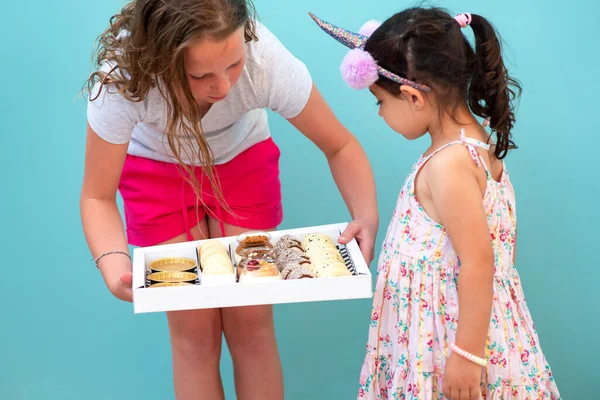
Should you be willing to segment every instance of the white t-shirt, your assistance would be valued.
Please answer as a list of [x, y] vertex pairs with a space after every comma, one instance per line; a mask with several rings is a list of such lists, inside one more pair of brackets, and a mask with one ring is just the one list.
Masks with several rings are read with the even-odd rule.
[[[250, 147], [270, 137], [266, 109], [270, 109], [288, 119], [297, 116], [306, 106], [312, 87], [312, 79], [306, 66], [286, 49], [282, 44], [264, 25], [257, 23], [257, 35], [259, 40], [246, 43], [246, 62], [238, 82], [223, 101], [213, 104], [202, 120], [202, 129], [215, 158], [215, 164], [226, 163]], [[121, 144], [129, 142], [128, 154], [155, 160], [176, 163], [176, 159], [170, 150], [166, 137], [167, 115], [166, 103], [158, 88], [152, 88], [143, 102], [133, 102], [126, 99], [109, 86], [104, 88], [97, 99], [88, 102], [87, 116], [89, 124], [99, 136], [110, 143]], [[191, 153], [184, 150], [179, 153], [185, 163], [192, 164], [185, 154]], [[91, 93], [95, 95], [98, 89], [97, 85]]]

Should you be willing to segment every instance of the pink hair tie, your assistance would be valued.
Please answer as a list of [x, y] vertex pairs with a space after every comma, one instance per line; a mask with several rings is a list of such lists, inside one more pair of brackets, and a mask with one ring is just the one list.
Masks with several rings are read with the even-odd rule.
[[461, 28], [464, 28], [470, 25], [472, 18], [470, 13], [465, 13], [463, 14], [458, 14], [453, 18], [457, 21]]

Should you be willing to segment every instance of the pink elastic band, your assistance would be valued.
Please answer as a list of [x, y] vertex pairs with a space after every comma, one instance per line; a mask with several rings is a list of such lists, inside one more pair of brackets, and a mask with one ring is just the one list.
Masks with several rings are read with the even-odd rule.
[[470, 13], [466, 13], [462, 14], [458, 14], [453, 18], [457, 21], [461, 28], [464, 28], [468, 26], [471, 22], [472, 18]]

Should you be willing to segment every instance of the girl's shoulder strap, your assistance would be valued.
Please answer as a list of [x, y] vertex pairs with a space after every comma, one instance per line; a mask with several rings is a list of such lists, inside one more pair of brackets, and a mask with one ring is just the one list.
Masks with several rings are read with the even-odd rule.
[[453, 145], [460, 144], [466, 146], [469, 151], [471, 157], [478, 167], [479, 166], [483, 165], [487, 172], [488, 169], [482, 157], [477, 153], [476, 149], [477, 147], [481, 148], [485, 150], [489, 150], [490, 145], [482, 142], [478, 140], [464, 136], [466, 135], [463, 127], [460, 134], [460, 139], [446, 144], [440, 147], [434, 151], [429, 155], [424, 157], [423, 158], [420, 164], [423, 165], [430, 159], [438, 153], [443, 150]]

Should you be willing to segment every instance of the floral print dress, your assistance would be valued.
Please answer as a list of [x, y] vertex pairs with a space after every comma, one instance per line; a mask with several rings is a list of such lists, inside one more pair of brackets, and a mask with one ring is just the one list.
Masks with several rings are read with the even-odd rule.
[[414, 166], [402, 189], [391, 220], [379, 259], [378, 274], [370, 325], [366, 356], [362, 367], [358, 399], [441, 400], [443, 375], [446, 360], [451, 351], [449, 345], [454, 341], [459, 317], [457, 282], [460, 264], [444, 227], [430, 218], [415, 198], [415, 177], [423, 165], [438, 152], [451, 145], [461, 144], [467, 147], [474, 162], [485, 169], [487, 174], [487, 187], [483, 199], [495, 255], [495, 269], [493, 289], [493, 306], [486, 350], [488, 365], [482, 375], [481, 388], [485, 400], [561, 399], [550, 368], [541, 349], [535, 327], [528, 309], [518, 273], [513, 263], [516, 235], [515, 195], [505, 167], [500, 181], [494, 181], [475, 147], [489, 149], [488, 145], [467, 137], [462, 130], [460, 141], [450, 143], [427, 156], [422, 156]]

